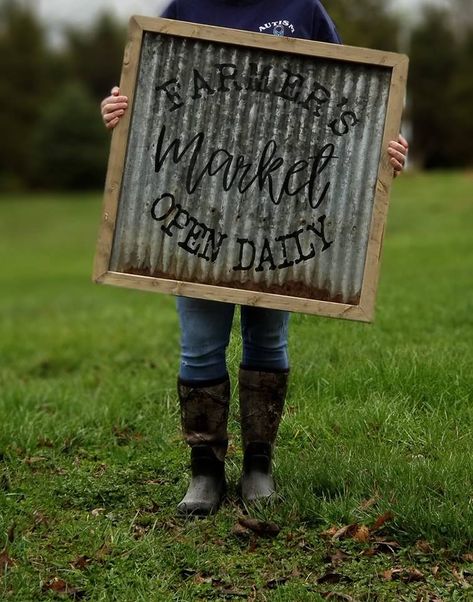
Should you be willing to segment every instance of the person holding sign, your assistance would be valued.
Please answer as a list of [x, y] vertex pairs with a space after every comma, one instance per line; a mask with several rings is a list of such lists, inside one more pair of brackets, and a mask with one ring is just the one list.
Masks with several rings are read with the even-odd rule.
[[[180, 297], [177, 301], [181, 330], [181, 357], [178, 386], [183, 434], [191, 449], [191, 479], [186, 495], [178, 506], [178, 513], [185, 515], [206, 515], [216, 511], [224, 498], [226, 487], [224, 462], [228, 444], [227, 423], [230, 398], [230, 383], [227, 370], [226, 355], [235, 308], [234, 304]], [[272, 455], [286, 396], [289, 368], [287, 349], [289, 312], [242, 305], [241, 312], [243, 356], [239, 374], [239, 397], [244, 458], [240, 487], [242, 500], [247, 503], [274, 497], [275, 486], [272, 474]], [[174, 0], [164, 12], [163, 17], [185, 21], [339, 44], [341, 40], [332, 21], [319, 0], [294, 0], [289, 3], [282, 0]], [[115, 128], [128, 107], [128, 100], [116, 86], [101, 105], [103, 121], [108, 129]], [[387, 150], [395, 175], [402, 173], [409, 145], [400, 135], [398, 140], [390, 143]]]

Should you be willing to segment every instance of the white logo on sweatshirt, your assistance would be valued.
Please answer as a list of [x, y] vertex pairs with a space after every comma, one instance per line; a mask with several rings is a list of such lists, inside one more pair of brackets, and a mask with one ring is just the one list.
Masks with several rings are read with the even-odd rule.
[[259, 27], [259, 32], [267, 32], [268, 30], [272, 30], [272, 34], [277, 36], [281, 36], [288, 35], [288, 31], [293, 34], [295, 33], [295, 27], [290, 21], [286, 20], [280, 20], [278, 21], [270, 21]]

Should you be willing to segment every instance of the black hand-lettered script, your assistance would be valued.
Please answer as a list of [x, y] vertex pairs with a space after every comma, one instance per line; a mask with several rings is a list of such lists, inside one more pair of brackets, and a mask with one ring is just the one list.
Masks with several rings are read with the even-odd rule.
[[[202, 261], [215, 263], [225, 246], [231, 247], [234, 257], [232, 270], [236, 272], [283, 270], [310, 260], [331, 248], [334, 242], [328, 228], [330, 221], [326, 211], [329, 207], [331, 183], [326, 175], [337, 160], [335, 141], [349, 134], [360, 121], [355, 110], [350, 107], [348, 98], [333, 99], [330, 90], [321, 83], [285, 68], [278, 71], [273, 65], [259, 65], [251, 62], [241, 71], [234, 63], [217, 63], [212, 72], [203, 74], [195, 67], [188, 81], [182, 81], [178, 75], [159, 84], [156, 88], [157, 95], [164, 95], [169, 115], [176, 116], [188, 102], [209, 101], [218, 102], [219, 95], [254, 93], [273, 96], [312, 112], [316, 120], [334, 106], [336, 114], [324, 114], [328, 136], [333, 136], [335, 140], [312, 146], [307, 156], [288, 158], [276, 139], [271, 137], [256, 146], [258, 150], [247, 155], [212, 143], [211, 130], [171, 134], [169, 124], [160, 123], [153, 146], [155, 174], [179, 172], [179, 188], [183, 197], [177, 199], [175, 192], [166, 191], [156, 195], [151, 207], [151, 216], [165, 236], [173, 238], [180, 249]], [[195, 211], [185, 207], [195, 198], [200, 199], [200, 190], [207, 184], [223, 194], [232, 193], [233, 198], [253, 199], [254, 203], [266, 201], [275, 208], [296, 202], [310, 218], [299, 220], [299, 226], [289, 231], [258, 237], [258, 242], [243, 233], [224, 232], [200, 221]]]

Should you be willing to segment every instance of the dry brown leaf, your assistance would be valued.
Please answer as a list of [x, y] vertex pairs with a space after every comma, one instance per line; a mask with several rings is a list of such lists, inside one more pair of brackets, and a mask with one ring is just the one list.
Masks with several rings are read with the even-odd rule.
[[239, 518], [239, 524], [244, 527], [250, 530], [259, 536], [264, 537], [272, 538], [277, 536], [281, 530], [279, 526], [274, 523], [270, 522], [262, 521], [257, 519], [247, 518]]
[[24, 462], [30, 466], [47, 460], [47, 458], [43, 456], [31, 456], [33, 457], [29, 457], [25, 458]]
[[382, 573], [384, 581], [391, 581], [395, 579], [400, 579], [405, 582], [414, 582], [425, 581], [425, 577], [423, 573], [417, 569], [413, 568], [394, 568], [386, 570]]
[[336, 550], [334, 554], [333, 554], [328, 557], [328, 560], [333, 566], [341, 564], [347, 560], [350, 559], [350, 556], [341, 550]]
[[371, 531], [375, 531], [381, 528], [387, 522], [393, 519], [394, 518], [394, 514], [392, 512], [388, 511], [387, 512], [377, 518], [375, 522], [371, 528]]
[[38, 510], [36, 511], [35, 511], [33, 515], [34, 519], [34, 523], [33, 528], [35, 529], [41, 525], [47, 525], [49, 524], [49, 520], [45, 514]]
[[43, 591], [52, 591], [59, 594], [63, 594], [70, 595], [75, 597], [80, 595], [81, 593], [78, 589], [65, 582], [64, 580], [56, 577], [49, 582], [43, 585]]
[[404, 569], [400, 568], [393, 568], [385, 570], [382, 574], [382, 576], [385, 581], [392, 581], [392, 580], [400, 578], [404, 571]]
[[340, 528], [336, 531], [332, 537], [332, 540], [335, 540], [345, 538], [351, 538], [358, 531], [359, 527], [358, 523], [353, 523], [355, 524], [346, 525]]
[[112, 547], [109, 544], [105, 543], [101, 545], [101, 546], [97, 551], [94, 556], [95, 559], [99, 561], [104, 559], [105, 557], [110, 555], [112, 551]]
[[198, 586], [199, 585], [206, 583], [212, 583], [213, 581], [212, 577], [210, 576], [203, 575], [199, 573], [200, 574], [196, 574], [193, 578], [194, 584], [195, 582]]
[[473, 587], [471, 585], [465, 578], [462, 570], [459, 570], [455, 567], [452, 568], [452, 573], [454, 577], [459, 584], [466, 589]]
[[373, 540], [372, 543], [374, 547], [375, 552], [379, 554], [384, 553], [391, 554], [395, 554], [396, 550], [400, 550], [401, 546], [397, 541]]
[[417, 550], [423, 554], [429, 554], [433, 553], [433, 548], [430, 543], [425, 540], [418, 540], [415, 545]]
[[102, 513], [107, 509], [101, 507], [100, 508], [96, 508], [91, 511], [91, 515], [95, 517], [99, 516]]
[[320, 533], [320, 536], [324, 538], [333, 538], [336, 533], [338, 532], [339, 528], [335, 526], [333, 526], [328, 529]]
[[284, 585], [289, 579], [286, 577], [282, 577], [274, 579], [273, 579], [266, 583], [266, 587], [270, 589], [275, 589], [281, 585]]
[[439, 573], [440, 567], [437, 565], [436, 565], [432, 567], [431, 572], [434, 577]]
[[463, 555], [462, 558], [465, 562], [473, 563], [473, 553], [467, 553]]
[[373, 497], [362, 502], [360, 506], [360, 509], [365, 510], [369, 509], [377, 503], [377, 498]]
[[406, 570], [405, 575], [403, 575], [403, 580], [407, 582], [414, 582], [425, 581], [425, 577], [423, 573], [419, 570], [415, 568], [410, 568]]
[[349, 577], [338, 573], [332, 572], [328, 572], [321, 577], [317, 579], [317, 583], [321, 584], [324, 583], [329, 583], [334, 584], [342, 582], [350, 582], [353, 580]]
[[232, 530], [232, 534], [238, 537], [248, 537], [250, 533], [249, 529], [244, 527], [240, 523], [236, 523], [233, 527]]
[[80, 556], [74, 560], [71, 564], [72, 568], [77, 568], [75, 569], [81, 570], [85, 569], [92, 561], [90, 557], [83, 555], [84, 556]]
[[369, 541], [370, 533], [370, 531], [367, 526], [363, 525], [361, 525], [356, 531], [353, 535], [353, 539], [361, 543], [365, 543]]
[[13, 566], [16, 562], [10, 557], [8, 553], [7, 548], [4, 548], [0, 553], [0, 574], [4, 573], [7, 569], [9, 566]]

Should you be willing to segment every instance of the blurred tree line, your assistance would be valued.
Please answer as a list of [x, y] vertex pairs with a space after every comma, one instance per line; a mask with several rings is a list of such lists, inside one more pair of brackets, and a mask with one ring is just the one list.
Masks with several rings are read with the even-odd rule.
[[[53, 188], [74, 189], [103, 187], [110, 135], [103, 126], [99, 113], [99, 102], [119, 80], [126, 32], [123, 24], [103, 13], [88, 30], [71, 27], [64, 32], [64, 43], [55, 47], [49, 45], [45, 28], [34, 13], [13, 0], [0, 0], [0, 130], [2, 137], [0, 148], [0, 190], [19, 190], [25, 188]], [[451, 0], [449, 10], [425, 8], [422, 19], [411, 30], [407, 48], [401, 16], [389, 10], [389, 0], [326, 0], [325, 4], [336, 23], [345, 43], [388, 50], [408, 52], [411, 60], [406, 118], [411, 125], [413, 158], [421, 168], [471, 167], [473, 163], [473, 120], [471, 115], [473, 94], [473, 3], [469, 0]]]

